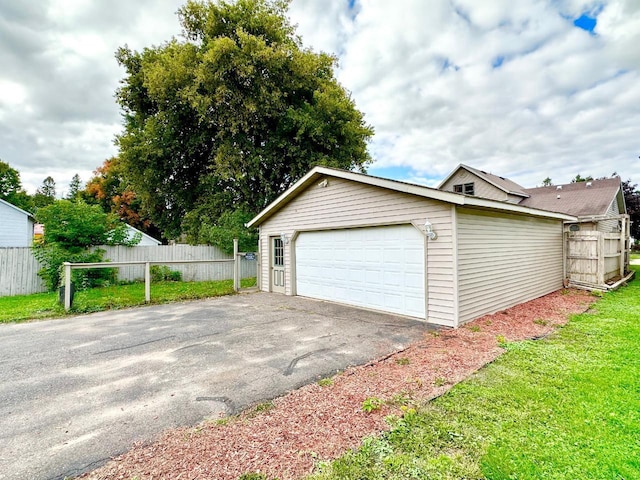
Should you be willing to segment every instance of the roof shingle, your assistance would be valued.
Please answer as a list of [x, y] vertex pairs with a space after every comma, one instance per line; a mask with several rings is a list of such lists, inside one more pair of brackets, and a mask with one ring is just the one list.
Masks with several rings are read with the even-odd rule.
[[568, 214], [578, 217], [605, 215], [609, 207], [621, 188], [621, 177], [614, 177], [605, 179], [573, 183], [556, 186], [540, 187], [523, 190], [529, 197], [520, 202], [518, 205], [539, 209]]

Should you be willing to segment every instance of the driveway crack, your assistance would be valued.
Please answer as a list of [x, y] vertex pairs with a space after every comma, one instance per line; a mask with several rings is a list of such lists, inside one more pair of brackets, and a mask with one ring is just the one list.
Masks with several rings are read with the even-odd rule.
[[320, 349], [308, 352], [299, 356], [294, 358], [289, 364], [287, 368], [283, 371], [284, 376], [288, 376], [292, 374], [298, 362], [315, 354], [319, 353], [323, 353], [331, 349], [325, 348], [324, 349]]
[[120, 351], [129, 349], [145, 345], [173, 338], [176, 337], [173, 335], [171, 336], [164, 337], [157, 339], [148, 341], [124, 347], [115, 348], [97, 352], [93, 353], [93, 355], [95, 355], [107, 353], [116, 351]]

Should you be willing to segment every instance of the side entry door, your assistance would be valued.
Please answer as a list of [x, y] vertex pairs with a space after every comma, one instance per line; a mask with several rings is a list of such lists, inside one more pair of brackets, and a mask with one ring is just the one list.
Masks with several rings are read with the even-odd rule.
[[270, 259], [271, 281], [271, 292], [278, 293], [285, 293], [285, 279], [284, 256], [284, 243], [281, 237], [270, 237], [270, 253], [271, 261]]

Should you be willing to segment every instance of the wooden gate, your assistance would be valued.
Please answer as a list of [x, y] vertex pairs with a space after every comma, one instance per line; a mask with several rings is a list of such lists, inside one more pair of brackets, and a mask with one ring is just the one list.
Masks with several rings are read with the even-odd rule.
[[597, 231], [585, 231], [581, 232], [565, 232], [565, 264], [566, 276], [571, 284], [578, 286], [606, 288], [606, 283], [611, 280], [624, 277], [627, 262], [626, 247], [623, 235], [614, 233], [604, 233]]

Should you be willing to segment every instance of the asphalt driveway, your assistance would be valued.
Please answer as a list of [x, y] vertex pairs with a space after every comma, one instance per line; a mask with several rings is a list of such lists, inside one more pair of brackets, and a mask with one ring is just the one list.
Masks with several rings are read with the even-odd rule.
[[235, 413], [249, 406], [275, 397], [351, 365], [361, 364], [396, 350], [417, 339], [430, 327], [410, 319], [300, 298], [260, 293], [252, 293], [207, 300], [106, 312], [69, 318], [13, 325], [0, 325], [0, 479], [59, 479], [93, 469], [138, 441], [149, 442], [167, 428], [191, 425], [203, 420]]

